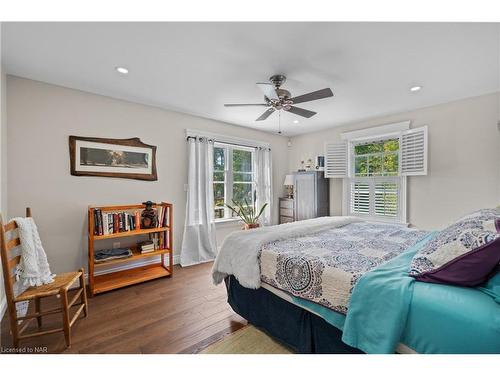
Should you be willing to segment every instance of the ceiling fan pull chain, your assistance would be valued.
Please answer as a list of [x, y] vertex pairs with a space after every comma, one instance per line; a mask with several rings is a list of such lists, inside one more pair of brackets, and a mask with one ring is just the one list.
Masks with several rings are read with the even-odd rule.
[[281, 111], [278, 111], [279, 128], [278, 134], [280, 135], [282, 134], [281, 129]]

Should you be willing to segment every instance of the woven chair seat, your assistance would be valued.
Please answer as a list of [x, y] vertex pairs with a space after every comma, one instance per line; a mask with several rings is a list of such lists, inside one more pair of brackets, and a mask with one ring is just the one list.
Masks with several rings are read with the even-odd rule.
[[71, 285], [77, 281], [81, 274], [81, 272], [77, 271], [73, 272], [64, 273], [57, 275], [52, 283], [43, 285], [36, 287], [31, 287], [16, 297], [15, 300], [16, 302], [28, 300], [35, 298], [48, 296], [52, 295], [56, 295], [60, 293], [61, 289], [67, 290]]

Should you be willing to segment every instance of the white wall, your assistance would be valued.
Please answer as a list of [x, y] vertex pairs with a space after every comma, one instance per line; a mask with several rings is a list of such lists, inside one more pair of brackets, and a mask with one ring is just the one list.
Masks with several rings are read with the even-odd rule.
[[7, 141], [7, 119], [6, 96], [6, 77], [2, 62], [1, 55], [2, 57], [1, 36], [2, 25], [0, 22], [0, 211], [4, 216], [7, 212]]
[[[411, 127], [429, 125], [429, 175], [409, 177], [408, 190], [408, 216], [411, 223], [421, 228], [430, 229], [442, 228], [461, 215], [478, 208], [493, 207], [500, 204], [499, 190], [500, 186], [500, 133], [497, 128], [499, 99], [497, 94], [491, 94], [375, 119], [292, 138], [289, 159], [289, 167], [291, 171], [298, 169], [301, 160], [322, 153], [326, 141], [340, 141], [340, 133], [350, 130], [361, 129], [411, 119]], [[331, 214], [340, 216], [342, 208], [342, 186], [341, 179], [331, 179], [330, 189], [331, 207]]]
[[[36, 219], [45, 249], [54, 272], [68, 271], [87, 264], [86, 215], [88, 205], [126, 204], [140, 202], [150, 199], [154, 201], [164, 200], [174, 203], [174, 248], [177, 255], [180, 249], [185, 213], [185, 198], [184, 185], [187, 181], [187, 163], [185, 133], [186, 128], [205, 130], [245, 138], [270, 142], [273, 154], [274, 198], [276, 202], [282, 191], [281, 186], [288, 167], [286, 138], [245, 128], [92, 94], [25, 79], [8, 76], [7, 82], [8, 134], [8, 183], [9, 213], [11, 217], [24, 214], [25, 207], [30, 206]], [[140, 137], [144, 143], [157, 145], [157, 159], [158, 181], [153, 182], [108, 178], [71, 176], [69, 169], [68, 135], [120, 138]], [[222, 224], [217, 233], [220, 241], [229, 230], [240, 228], [236, 225]], [[277, 205], [274, 205], [274, 219], [277, 220]]]
[[[6, 182], [7, 174], [6, 162], [7, 150], [7, 141], [6, 134], [7, 130], [6, 113], [6, 78], [2, 63], [2, 46], [1, 42], [2, 38], [2, 24], [0, 21], [0, 212], [4, 218], [7, 214], [7, 180]], [[4, 294], [3, 274], [2, 269], [0, 267], [0, 320], [6, 308], [5, 293]]]

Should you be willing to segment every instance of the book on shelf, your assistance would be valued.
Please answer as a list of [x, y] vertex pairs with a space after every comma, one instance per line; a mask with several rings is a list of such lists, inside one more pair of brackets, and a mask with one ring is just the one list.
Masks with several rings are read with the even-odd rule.
[[160, 250], [167, 249], [168, 247], [167, 235], [167, 231], [163, 232], [155, 233], [150, 233], [149, 236], [150, 240], [154, 243], [153, 244], [155, 250]]
[[157, 227], [166, 227], [169, 225], [168, 220], [168, 215], [169, 207], [163, 206], [159, 206], [157, 210], [157, 216], [158, 218]]
[[135, 217], [134, 223], [134, 227], [138, 229], [140, 229], [141, 221], [141, 215], [140, 211], [136, 211], [134, 214], [134, 219]]
[[[132, 231], [140, 229], [141, 217], [142, 210], [135, 210], [132, 212], [128, 211], [103, 213], [101, 209], [95, 207], [94, 212], [94, 235], [107, 235], [121, 232]], [[156, 210], [158, 219], [157, 224], [158, 228], [169, 226], [168, 220], [169, 208], [162, 205], [159, 205]]]
[[94, 212], [94, 221], [95, 225], [94, 232], [95, 235], [101, 235], [103, 234], [102, 225], [102, 214], [100, 209], [96, 209]]
[[152, 240], [147, 240], [149, 241], [143, 241], [138, 243], [137, 246], [141, 253], [147, 253], [155, 251], [155, 249], [154, 244]]
[[160, 206], [158, 210], [158, 221], [157, 226], [159, 227], [163, 227], [164, 225], [165, 209], [163, 206]]
[[169, 213], [170, 207], [166, 206], [162, 206], [161, 205], [160, 210], [158, 217], [159, 217], [158, 224], [159, 227], [165, 227], [170, 226], [170, 223], [168, 222], [169, 218]]

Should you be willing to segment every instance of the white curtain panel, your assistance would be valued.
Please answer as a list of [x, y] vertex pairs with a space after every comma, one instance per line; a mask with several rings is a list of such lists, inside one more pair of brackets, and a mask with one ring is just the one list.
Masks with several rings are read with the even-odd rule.
[[271, 225], [272, 197], [272, 164], [271, 151], [269, 148], [261, 147], [257, 147], [255, 153], [255, 168], [256, 176], [255, 174], [256, 188], [256, 209], [259, 210], [265, 203], [269, 203], [259, 220], [262, 225]]
[[185, 226], [181, 252], [181, 266], [188, 266], [209, 261], [214, 259], [217, 253], [216, 235], [213, 210], [214, 204], [213, 179], [213, 142], [205, 138], [190, 138], [188, 140], [188, 155], [189, 159], [188, 176], [188, 185]]

